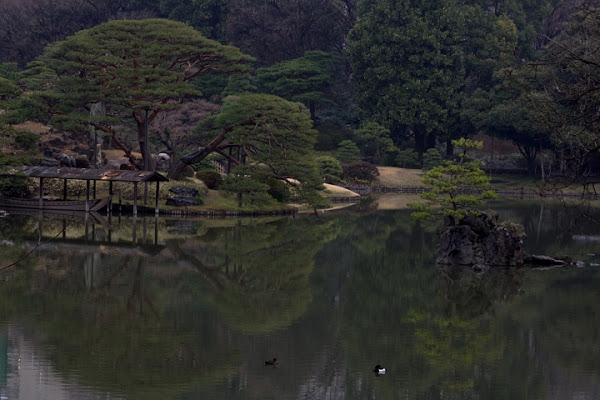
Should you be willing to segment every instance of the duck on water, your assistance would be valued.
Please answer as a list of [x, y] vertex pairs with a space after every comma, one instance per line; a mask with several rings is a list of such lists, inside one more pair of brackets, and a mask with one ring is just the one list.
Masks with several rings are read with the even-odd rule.
[[373, 372], [377, 375], [384, 375], [386, 372], [387, 371], [386, 368], [381, 366], [381, 365], [378, 364], [374, 367]]

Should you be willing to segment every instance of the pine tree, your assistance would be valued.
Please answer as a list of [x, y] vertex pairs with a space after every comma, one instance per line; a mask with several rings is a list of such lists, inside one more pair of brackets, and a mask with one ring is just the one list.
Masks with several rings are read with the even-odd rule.
[[[52, 117], [52, 122], [57, 128], [85, 130], [89, 125], [110, 136], [139, 167], [141, 162], [132, 158], [132, 145], [137, 139], [144, 161], [148, 158], [145, 135], [147, 121], [149, 125], [161, 112], [174, 108], [185, 99], [198, 97], [202, 94], [188, 83], [199, 78], [209, 71], [219, 71], [230, 74], [247, 71], [252, 58], [243, 54], [235, 47], [222, 45], [215, 41], [207, 39], [194, 29], [182, 23], [159, 19], [141, 20], [115, 20], [78, 33], [47, 48], [41, 60], [54, 70], [59, 77], [50, 89], [36, 93], [38, 107], [47, 111]], [[96, 103], [100, 103], [107, 109], [104, 117], [90, 116], [89, 108]], [[131, 135], [132, 129], [137, 134]]]
[[423, 178], [423, 183], [430, 186], [431, 190], [422, 194], [421, 197], [428, 202], [417, 202], [409, 203], [409, 206], [417, 210], [411, 214], [414, 219], [425, 219], [446, 218], [449, 225], [454, 225], [468, 214], [476, 214], [480, 213], [475, 207], [479, 205], [486, 199], [495, 198], [495, 193], [487, 189], [490, 183], [490, 179], [481, 168], [481, 164], [479, 160], [468, 158], [468, 152], [483, 146], [483, 142], [463, 138], [453, 141], [453, 145], [462, 150], [456, 161], [446, 161], [444, 165], [437, 166], [428, 171]]

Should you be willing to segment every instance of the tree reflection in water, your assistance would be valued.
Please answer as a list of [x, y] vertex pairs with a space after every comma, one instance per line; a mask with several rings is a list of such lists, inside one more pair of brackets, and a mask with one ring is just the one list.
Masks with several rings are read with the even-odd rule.
[[[46, 359], [66, 382], [75, 381], [91, 390], [125, 398], [265, 398], [265, 392], [280, 399], [315, 398], [441, 398], [525, 399], [530, 398], [563, 398], [574, 393], [593, 393], [598, 384], [598, 273], [598, 268], [567, 268], [548, 271], [494, 270], [482, 275], [472, 270], [439, 270], [435, 265], [436, 227], [413, 222], [406, 211], [381, 212], [367, 208], [359, 212], [329, 213], [320, 218], [158, 221], [159, 245], [144, 245], [143, 222], [137, 224], [139, 241], [131, 241], [131, 224], [125, 219], [109, 233], [99, 226], [86, 234], [84, 226], [70, 223], [65, 238], [41, 247], [26, 261], [0, 275], [0, 324], [23, 326], [41, 359]], [[589, 254], [597, 244], [577, 241], [553, 222], [569, 219], [550, 206], [528, 205], [499, 210], [525, 226], [538, 254]], [[0, 258], [13, 260], [37, 242], [38, 220], [16, 219], [0, 223], [1, 238], [15, 245], [0, 246]], [[373, 364], [385, 365], [389, 372], [379, 380], [372, 376]], [[597, 226], [582, 225], [579, 233], [591, 238], [598, 234]], [[282, 360], [279, 368], [264, 368], [264, 360], [274, 357]], [[43, 226], [48, 235], [60, 232], [61, 222], [53, 228]]]
[[324, 244], [339, 235], [339, 228], [332, 220], [303, 218], [294, 220], [284, 219], [259, 226], [238, 224], [230, 229], [221, 229], [211, 233], [210, 240], [204, 240], [203, 236], [191, 241], [169, 241], [168, 246], [175, 253], [177, 258], [184, 261], [198, 270], [214, 288], [212, 300], [226, 317], [231, 327], [251, 333], [268, 332], [285, 327], [304, 313], [312, 298], [308, 279], [314, 268], [314, 256]]

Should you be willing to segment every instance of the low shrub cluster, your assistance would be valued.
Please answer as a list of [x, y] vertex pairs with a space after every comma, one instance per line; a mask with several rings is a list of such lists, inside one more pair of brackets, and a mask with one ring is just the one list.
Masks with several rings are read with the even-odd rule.
[[196, 172], [196, 178], [204, 182], [208, 189], [215, 190], [219, 188], [223, 182], [223, 179], [219, 172], [218, 172], [213, 169], [209, 170], [206, 169]]
[[369, 183], [374, 181], [379, 175], [379, 171], [375, 165], [365, 162], [359, 162], [355, 163], [349, 164], [343, 166], [343, 179], [347, 181], [350, 180], [361, 182], [365, 182]]
[[316, 162], [318, 166], [320, 174], [323, 179], [325, 183], [335, 183], [339, 181], [343, 173], [342, 165], [336, 158], [329, 156], [322, 156], [316, 158]]
[[28, 197], [35, 192], [31, 192], [29, 181], [34, 181], [21, 172], [5, 169], [0, 174], [0, 195], [7, 197]]

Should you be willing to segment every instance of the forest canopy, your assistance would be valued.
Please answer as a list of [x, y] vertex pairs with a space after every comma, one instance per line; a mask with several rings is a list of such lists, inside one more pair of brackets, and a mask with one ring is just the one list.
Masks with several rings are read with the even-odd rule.
[[[147, 168], [152, 154], [165, 153], [173, 159], [173, 164], [207, 144], [198, 141], [196, 126], [219, 114], [229, 96], [270, 94], [306, 105], [317, 138], [306, 145], [332, 156], [345, 153], [341, 150], [359, 148], [352, 158], [381, 165], [422, 167], [428, 154], [439, 153], [451, 159], [454, 139], [482, 134], [513, 143], [521, 154], [527, 174], [542, 174], [547, 169], [594, 175], [599, 131], [593, 110], [597, 105], [598, 40], [597, 15], [598, 0], [466, 1], [449, 0], [420, 2], [379, 0], [287, 0], [282, 2], [205, 0], [108, 1], [104, 0], [7, 0], [0, 5], [0, 75], [2, 122], [10, 124], [26, 120], [40, 121], [64, 132], [95, 133], [111, 139], [104, 144], [124, 150], [134, 168]], [[228, 155], [216, 153], [223, 162]], [[574, 160], [586, 161], [577, 167]]]

